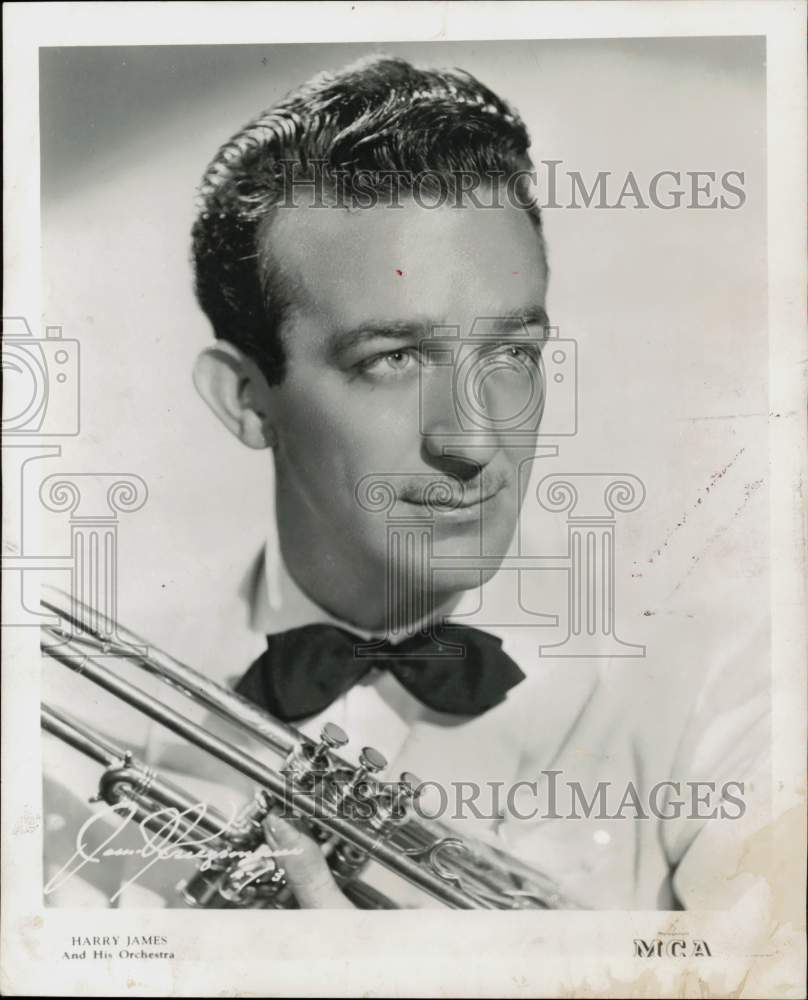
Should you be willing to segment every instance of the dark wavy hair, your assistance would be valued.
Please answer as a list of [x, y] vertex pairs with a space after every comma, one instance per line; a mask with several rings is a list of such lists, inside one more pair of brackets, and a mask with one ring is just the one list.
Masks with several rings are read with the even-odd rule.
[[[204, 175], [198, 191], [197, 212], [192, 233], [196, 296], [217, 337], [231, 342], [256, 360], [271, 385], [283, 381], [285, 359], [280, 330], [292, 302], [280, 265], [260, 242], [280, 202], [289, 193], [283, 174], [291, 162], [301, 172], [323, 170], [331, 186], [349, 183], [354, 176], [394, 171], [400, 176], [442, 178], [450, 189], [456, 189], [457, 176], [473, 174], [482, 179], [524, 174], [533, 167], [527, 152], [530, 140], [526, 127], [512, 108], [467, 72], [459, 70], [421, 70], [398, 58], [375, 56], [358, 61], [335, 74], [319, 74], [247, 124], [220, 148]], [[543, 246], [540, 212], [529, 194], [527, 177], [517, 178], [524, 190], [518, 199], [528, 212]]]

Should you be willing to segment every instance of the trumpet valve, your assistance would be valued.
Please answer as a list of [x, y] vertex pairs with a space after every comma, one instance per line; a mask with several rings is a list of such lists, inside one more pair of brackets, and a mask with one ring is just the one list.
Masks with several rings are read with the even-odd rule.
[[421, 780], [411, 772], [402, 772], [399, 782], [395, 783], [384, 784], [375, 801], [371, 824], [378, 833], [385, 835], [406, 818], [408, 806], [420, 795]]
[[383, 771], [387, 766], [387, 760], [379, 751], [372, 747], [364, 747], [359, 755], [359, 764], [352, 777], [346, 790], [348, 794], [356, 794], [358, 790], [367, 785], [370, 777]]
[[326, 766], [331, 763], [331, 752], [340, 749], [348, 743], [349, 738], [342, 728], [333, 723], [327, 722], [322, 728], [319, 742], [314, 749], [313, 760]]
[[394, 809], [398, 813], [404, 814], [408, 805], [414, 801], [420, 796], [422, 782], [416, 775], [411, 772], [405, 771], [400, 775], [400, 779], [393, 794]]
[[323, 726], [318, 744], [301, 743], [291, 752], [282, 769], [283, 773], [295, 782], [304, 786], [312, 784], [316, 778], [327, 775], [333, 768], [331, 753], [348, 743], [348, 736], [338, 725], [328, 722]]

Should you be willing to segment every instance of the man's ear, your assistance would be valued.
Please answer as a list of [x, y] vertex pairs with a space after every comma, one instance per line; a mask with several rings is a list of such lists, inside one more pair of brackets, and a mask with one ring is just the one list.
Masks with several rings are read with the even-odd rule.
[[232, 344], [224, 341], [201, 351], [193, 368], [193, 382], [198, 393], [227, 428], [247, 446], [254, 449], [273, 447], [276, 439], [269, 415], [270, 390], [267, 381], [254, 361]]

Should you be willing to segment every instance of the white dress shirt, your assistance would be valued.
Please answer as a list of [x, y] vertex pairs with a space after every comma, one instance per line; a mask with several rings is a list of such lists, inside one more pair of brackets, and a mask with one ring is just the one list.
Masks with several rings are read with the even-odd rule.
[[[648, 635], [648, 653], [643, 660], [541, 658], [537, 629], [488, 626], [527, 676], [499, 705], [475, 718], [448, 716], [425, 707], [388, 672], [374, 670], [320, 714], [297, 727], [315, 738], [326, 720], [339, 724], [351, 738], [342, 754], [352, 760], [361, 746], [376, 746], [390, 762], [385, 776], [394, 781], [406, 769], [429, 783], [420, 807], [431, 815], [445, 804], [440, 788], [447, 792], [449, 810], [440, 817], [470, 835], [492, 840], [554, 879], [564, 896], [585, 907], [623, 909], [726, 906], [761, 888], [761, 881], [739, 863], [745, 842], [767, 817], [768, 689], [760, 666], [767, 661], [767, 631], [754, 621], [742, 622], [711, 656], [710, 669], [704, 669], [704, 629], [686, 618]], [[179, 619], [169, 612], [142, 625], [161, 647], [221, 683], [233, 685], [265, 647], [267, 634], [325, 621], [348, 628], [313, 603], [292, 580], [271, 540], [236, 588], [227, 586], [235, 571], [232, 559], [222, 566], [221, 585], [213, 599]], [[620, 818], [570, 817], [569, 783], [577, 781], [588, 800], [600, 781], [611, 782], [607, 808], [612, 815], [630, 783], [648, 812], [647, 793], [657, 781], [744, 781], [746, 812], [741, 819], [636, 818], [630, 805]], [[127, 721], [103, 694], [93, 693], [97, 723], [171, 778], [225, 808], [230, 804], [217, 768], [199, 762], [199, 754], [156, 724]], [[86, 760], [77, 772], [75, 755], [51, 742], [46, 767], [46, 872], [65, 859], [75, 835], [78, 797], [65, 791], [81, 772], [85, 790], [93, 779]], [[171, 888], [176, 881], [167, 864], [157, 865], [118, 897], [117, 905], [179, 905]], [[80, 878], [48, 900], [59, 905], [100, 905], [120, 874], [110, 865], [88, 874], [95, 885], [84, 890]], [[367, 879], [402, 905], [435, 905], [374, 864]], [[473, 623], [484, 593], [507, 584], [501, 572], [480, 590], [466, 592], [447, 620]], [[556, 771], [557, 818], [550, 818], [548, 775]], [[476, 784], [481, 793], [458, 814], [451, 809], [460, 793], [468, 800]], [[161, 698], [169, 697], [156, 680], [137, 680]], [[75, 713], [76, 692], [61, 692]]]

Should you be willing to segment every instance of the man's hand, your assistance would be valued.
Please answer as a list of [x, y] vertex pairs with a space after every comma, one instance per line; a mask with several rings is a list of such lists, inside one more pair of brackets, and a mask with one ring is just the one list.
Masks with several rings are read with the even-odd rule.
[[282, 819], [274, 814], [267, 817], [263, 822], [264, 835], [271, 849], [293, 852], [278, 859], [285, 870], [288, 882], [301, 908], [354, 908], [353, 904], [345, 897], [336, 884], [320, 847], [292, 821]]

